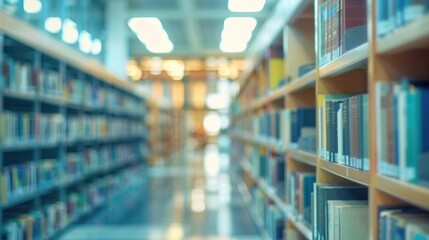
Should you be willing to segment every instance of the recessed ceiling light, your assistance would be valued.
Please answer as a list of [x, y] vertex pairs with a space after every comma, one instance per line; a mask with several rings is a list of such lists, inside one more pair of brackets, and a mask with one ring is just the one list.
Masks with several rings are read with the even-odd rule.
[[236, 31], [250, 31], [250, 32], [254, 30], [257, 24], [257, 20], [255, 18], [251, 17], [229, 17], [224, 20], [224, 29], [232, 29]]
[[62, 23], [61, 18], [57, 17], [48, 17], [45, 21], [44, 26], [45, 30], [51, 33], [58, 33], [61, 31]]
[[73, 44], [77, 42], [79, 37], [79, 33], [77, 29], [76, 23], [70, 19], [65, 19], [63, 24], [62, 33], [62, 40], [67, 43], [69, 44]]
[[42, 4], [40, 0], [24, 0], [23, 7], [25, 12], [31, 14], [36, 14], [40, 12], [42, 8]]
[[259, 12], [263, 9], [265, 4], [265, 0], [229, 0], [228, 5], [229, 10], [233, 12]]
[[222, 51], [228, 53], [236, 53], [243, 52], [245, 51], [247, 47], [247, 43], [238, 42], [234, 41], [221, 41], [220, 45], [219, 46], [221, 50]]

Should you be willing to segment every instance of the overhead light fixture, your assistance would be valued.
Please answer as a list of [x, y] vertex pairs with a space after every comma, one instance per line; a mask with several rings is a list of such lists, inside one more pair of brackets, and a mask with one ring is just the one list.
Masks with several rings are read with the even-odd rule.
[[86, 31], [81, 31], [80, 35], [79, 36], [79, 47], [81, 51], [87, 54], [88, 54], [91, 52], [92, 48], [92, 38], [91, 34]]
[[23, 5], [24, 11], [27, 13], [32, 14], [36, 14], [40, 12], [42, 8], [42, 4], [40, 0], [24, 0]]
[[97, 55], [101, 53], [102, 49], [102, 44], [100, 40], [98, 39], [94, 39], [92, 43], [92, 47], [91, 52], [93, 55]]
[[241, 43], [225, 41], [221, 41], [220, 46], [221, 51], [228, 53], [238, 53], [243, 52], [245, 51], [247, 47], [247, 43]]
[[225, 19], [224, 23], [224, 27], [222, 33], [220, 47], [221, 51], [231, 53], [236, 53], [245, 51], [250, 40], [252, 36], [253, 31], [257, 24], [257, 19], [250, 17], [230, 17]]
[[229, 0], [228, 3], [228, 9], [233, 12], [261, 12], [264, 7], [266, 1], [264, 0]]
[[45, 21], [44, 26], [45, 30], [51, 33], [56, 34], [54, 33], [59, 33], [61, 30], [62, 25], [62, 21], [61, 18], [57, 17], [48, 17]]
[[79, 35], [77, 28], [76, 23], [70, 19], [65, 19], [64, 22], [62, 32], [62, 39], [65, 43], [72, 44], [76, 43], [78, 41]]
[[255, 28], [257, 24], [257, 20], [255, 18], [251, 17], [229, 17], [224, 20], [224, 29], [228, 29], [229, 28], [234, 29], [237, 31], [248, 31], [252, 32]]
[[133, 18], [128, 21], [128, 25], [133, 32], [136, 33], [137, 37], [145, 46], [150, 52], [155, 53], [168, 53], [174, 50], [174, 46], [169, 37], [167, 33], [163, 27], [161, 22], [158, 18], [152, 17], [144, 17], [142, 18]]

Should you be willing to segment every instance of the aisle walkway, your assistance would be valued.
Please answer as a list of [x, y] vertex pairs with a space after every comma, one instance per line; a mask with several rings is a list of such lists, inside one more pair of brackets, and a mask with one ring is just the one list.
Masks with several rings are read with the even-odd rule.
[[188, 240], [211, 239], [216, 240], [220, 239], [255, 240], [260, 238], [242, 197], [239, 193], [235, 183], [236, 179], [229, 171], [229, 159], [224, 155], [219, 155], [213, 145], [207, 152], [196, 152], [190, 157], [186, 167], [179, 163], [175, 166], [151, 168], [148, 173], [149, 176], [145, 185], [140, 191], [131, 192], [112, 205], [65, 233], [61, 239], [66, 240], [113, 240], [117, 239], [126, 240], [174, 240], [184, 239]]

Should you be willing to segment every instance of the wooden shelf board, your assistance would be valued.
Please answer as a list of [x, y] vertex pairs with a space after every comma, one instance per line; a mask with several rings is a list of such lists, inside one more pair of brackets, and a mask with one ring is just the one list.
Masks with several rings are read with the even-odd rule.
[[317, 166], [317, 161], [318, 157], [316, 154], [307, 152], [301, 150], [293, 149], [288, 149], [288, 153], [289, 153], [291, 158], [302, 163], [312, 166]]
[[429, 47], [429, 14], [423, 17], [404, 26], [397, 29], [383, 37], [377, 39], [376, 48], [377, 53], [382, 54], [391, 53], [395, 53], [403, 51], [410, 49], [415, 49], [421, 47]]
[[366, 63], [368, 59], [369, 53], [369, 45], [370, 44], [366, 43], [348, 52], [334, 60], [330, 62], [319, 68], [319, 74], [322, 78], [335, 76], [355, 69], [362, 68], [366, 67]]
[[336, 175], [344, 178], [349, 180], [363, 185], [368, 186], [370, 185], [370, 175], [368, 172], [364, 172], [356, 169], [333, 163], [330, 162], [326, 160], [321, 159], [320, 162], [320, 167], [323, 169]]
[[286, 88], [287, 88], [286, 92], [288, 93], [292, 93], [309, 87], [315, 86], [316, 80], [316, 71], [315, 69], [307, 73], [302, 76], [297, 78], [294, 80], [289, 84], [288, 84]]
[[423, 186], [416, 185], [401, 181], [391, 178], [383, 176], [377, 176], [376, 187], [380, 190], [412, 204], [416, 205], [429, 211], [429, 188], [421, 187]]
[[312, 238], [312, 231], [308, 225], [307, 225], [303, 222], [297, 219], [296, 217], [289, 214], [288, 217], [288, 219], [295, 227], [307, 240], [311, 240]]
[[134, 89], [134, 85], [121, 80], [109, 73], [99, 61], [94, 58], [86, 56], [64, 43], [54, 38], [47, 33], [43, 32], [27, 23], [15, 17], [11, 16], [0, 10], [0, 32], [3, 32], [7, 35], [24, 44], [56, 59], [64, 62], [80, 70], [90, 74], [107, 82], [118, 87], [133, 93], [137, 95], [137, 93]]

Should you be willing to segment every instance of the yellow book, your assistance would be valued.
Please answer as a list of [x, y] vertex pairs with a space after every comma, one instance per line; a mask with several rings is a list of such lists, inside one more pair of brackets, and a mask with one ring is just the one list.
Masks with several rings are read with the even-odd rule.
[[284, 72], [285, 64], [283, 59], [281, 58], [270, 58], [269, 63], [269, 85], [270, 89], [274, 89], [278, 88], [281, 82], [284, 78]]

